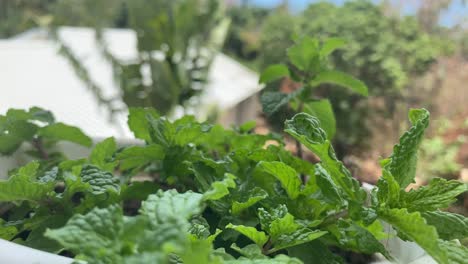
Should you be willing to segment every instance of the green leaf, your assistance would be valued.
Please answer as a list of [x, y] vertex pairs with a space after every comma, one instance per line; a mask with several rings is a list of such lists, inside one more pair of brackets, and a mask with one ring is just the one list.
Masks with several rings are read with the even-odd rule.
[[92, 144], [92, 140], [78, 128], [61, 123], [56, 123], [43, 127], [38, 130], [38, 135], [55, 140], [63, 140], [72, 142], [89, 148]]
[[231, 259], [227, 259], [222, 263], [237, 264], [300, 264], [304, 263], [299, 260], [299, 259], [280, 254], [276, 255], [274, 258], [270, 258], [262, 253], [261, 249], [257, 245], [253, 244], [248, 245], [240, 249], [235, 243], [230, 247], [243, 256], [236, 260]]
[[15, 136], [9, 135], [0, 135], [0, 154], [5, 155], [10, 155], [14, 153], [21, 145], [23, 143], [23, 139], [20, 138]]
[[120, 252], [123, 247], [121, 239], [124, 227], [123, 214], [122, 209], [118, 206], [114, 205], [104, 209], [96, 208], [85, 215], [78, 214], [73, 216], [63, 228], [52, 230], [48, 229], [45, 233], [46, 237], [56, 240], [67, 249], [85, 256], [90, 260], [96, 259], [99, 263], [120, 263]]
[[300, 93], [301, 89], [297, 90], [297, 91], [287, 94], [282, 93], [278, 92], [273, 92], [267, 91], [262, 94], [260, 99], [264, 113], [270, 116], [280, 110], [281, 108], [285, 106], [294, 98]]
[[352, 222], [348, 222], [344, 220], [340, 220], [338, 224], [339, 229], [342, 236], [338, 238], [341, 245], [356, 252], [361, 252], [367, 254], [381, 253], [383, 255], [388, 259], [392, 259], [389, 254], [381, 242], [378, 241], [370, 231], [363, 227], [357, 224]]
[[9, 240], [13, 239], [18, 233], [18, 229], [15, 226], [11, 225], [6, 225], [5, 221], [4, 220], [0, 218], [0, 239]]
[[29, 109], [30, 119], [41, 121], [46, 123], [51, 124], [55, 122], [55, 119], [52, 113], [52, 112], [43, 109], [38, 107], [33, 107]]
[[298, 174], [294, 169], [287, 165], [281, 162], [273, 161], [275, 162], [260, 162], [257, 166], [265, 172], [273, 176], [278, 180], [279, 180], [282, 186], [286, 191], [288, 195], [291, 199], [296, 199], [300, 193], [302, 184]]
[[427, 186], [423, 186], [415, 190], [411, 190], [403, 195], [401, 198], [402, 207], [407, 207], [409, 211], [431, 211], [436, 210], [440, 208], [447, 208], [451, 204], [456, 201], [456, 197], [461, 194], [467, 191], [467, 186], [461, 182], [453, 180], [449, 181], [441, 178], [434, 178]]
[[368, 95], [368, 89], [366, 85], [361, 81], [345, 73], [338, 71], [330, 70], [328, 71], [323, 71], [317, 74], [314, 79], [310, 83], [310, 85], [315, 86], [326, 83], [331, 84], [342, 86], [351, 90], [361, 95], [366, 96]]
[[342, 39], [336, 38], [329, 38], [324, 42], [321, 49], [320, 50], [320, 54], [322, 58], [326, 58], [329, 55], [334, 51], [344, 46], [346, 43], [347, 42]]
[[296, 114], [292, 119], [285, 121], [285, 131], [316, 154], [320, 158], [322, 167], [331, 175], [335, 184], [343, 190], [348, 198], [357, 201], [363, 201], [367, 196], [364, 190], [360, 188], [360, 184], [353, 178], [351, 174], [341, 162], [337, 159], [334, 151], [330, 143], [327, 139], [326, 133], [320, 128], [320, 123], [318, 119], [305, 113]]
[[260, 201], [268, 197], [268, 195], [266, 191], [258, 187], [254, 187], [254, 188], [245, 192], [241, 192], [242, 196], [242, 200], [240, 201], [234, 201], [232, 204], [231, 208], [232, 214], [237, 215], [244, 210], [250, 207]]
[[314, 101], [303, 104], [303, 112], [316, 117], [319, 119], [322, 129], [326, 132], [327, 138], [331, 140], [334, 136], [336, 131], [336, 123], [335, 116], [330, 102], [327, 98], [322, 100]]
[[154, 144], [144, 146], [132, 146], [124, 149], [124, 150], [117, 154], [116, 158], [121, 161], [120, 166], [120, 170], [126, 170], [143, 166], [149, 163], [159, 160], [163, 160], [165, 156], [165, 152], [162, 146]]
[[250, 227], [242, 225], [238, 225], [228, 224], [225, 228], [233, 229], [244, 235], [254, 242], [257, 246], [261, 248], [268, 241], [268, 237], [267, 236], [264, 232], [260, 231], [253, 227]]
[[272, 253], [277, 251], [295, 246], [309, 242], [321, 237], [328, 233], [327, 231], [313, 230], [307, 228], [304, 228], [297, 230], [293, 233], [280, 235], [276, 241], [273, 248], [268, 253]]
[[263, 230], [265, 230], [270, 235], [273, 242], [280, 236], [286, 234], [290, 234], [303, 227], [296, 222], [293, 215], [289, 214], [286, 205], [281, 205], [277, 208], [273, 209], [271, 213], [267, 211], [263, 208], [259, 208], [258, 212], [258, 216]]
[[435, 211], [431, 212], [425, 212], [421, 214], [426, 220], [429, 225], [435, 226], [440, 237], [445, 240], [462, 239], [468, 237], [468, 218], [462, 215], [457, 214], [448, 212], [440, 211]]
[[337, 186], [335, 184], [330, 175], [320, 164], [316, 164], [315, 169], [315, 174], [316, 182], [323, 196], [324, 200], [330, 203], [342, 205], [344, 201], [342, 197], [342, 190]]
[[142, 203], [140, 210], [141, 214], [148, 216], [152, 224], [174, 221], [174, 219], [188, 219], [192, 216], [201, 213], [203, 208], [202, 203], [203, 195], [198, 193], [191, 192], [179, 193], [175, 190], [171, 190], [163, 192], [161, 190], [156, 194], [150, 195], [147, 200]]
[[112, 158], [117, 149], [117, 145], [114, 138], [110, 137], [96, 144], [89, 157], [90, 163], [98, 167], [103, 170], [109, 171], [113, 171], [116, 165], [116, 162], [111, 161]]
[[290, 61], [300, 70], [307, 72], [312, 72], [317, 71], [320, 65], [319, 50], [319, 44], [318, 40], [312, 38], [307, 36], [306, 36], [301, 39], [293, 46], [287, 49], [287, 54]]
[[419, 212], [410, 213], [404, 208], [402, 209], [381, 209], [378, 213], [380, 218], [393, 226], [398, 231], [398, 235], [404, 238], [409, 238], [420, 246], [439, 263], [449, 263], [446, 252], [442, 250], [438, 242], [439, 237], [435, 227], [427, 224], [425, 220]]
[[54, 182], [41, 182], [37, 181], [36, 176], [37, 171], [39, 167], [39, 162], [33, 161], [22, 167], [12, 176], [8, 180], [0, 181], [0, 201], [7, 202], [14, 202], [27, 200], [36, 202], [47, 197], [48, 192], [52, 191], [54, 187]]
[[402, 191], [399, 185], [394, 178], [385, 168], [382, 172], [383, 174], [379, 180], [377, 184], [378, 189], [377, 193], [378, 201], [381, 206], [387, 206], [393, 208], [397, 208], [401, 207], [400, 204], [400, 194]]
[[226, 173], [224, 180], [220, 181], [213, 182], [211, 185], [211, 189], [204, 193], [204, 200], [218, 200], [224, 197], [229, 194], [229, 188], [235, 188], [236, 186], [235, 180], [236, 178], [235, 176], [229, 173]]
[[302, 260], [304, 264], [341, 264], [345, 262], [338, 256], [333, 254], [326, 245], [318, 240], [314, 240], [308, 243], [298, 245], [287, 249], [289, 256], [298, 258], [298, 259]]
[[268, 83], [276, 80], [283, 77], [289, 77], [289, 70], [286, 65], [280, 64], [275, 64], [267, 67], [261, 74], [260, 78], [259, 83]]
[[144, 181], [140, 182], [137, 181], [133, 182], [129, 185], [125, 185], [124, 184], [125, 188], [122, 187], [121, 198], [123, 200], [146, 200], [150, 194], [154, 194], [155, 193], [160, 189], [159, 185], [151, 181]]
[[154, 118], [159, 118], [159, 115], [154, 108], [129, 108], [128, 125], [130, 129], [134, 134], [136, 136], [134, 137], [144, 140], [148, 142], [151, 141], [151, 138], [149, 130], [149, 125], [146, 116], [151, 116]]
[[247, 133], [253, 130], [256, 126], [256, 121], [254, 120], [250, 120], [252, 121], [248, 121], [239, 126], [239, 129], [241, 133]]
[[429, 112], [424, 109], [411, 109], [409, 115], [412, 126], [409, 130], [402, 135], [400, 139], [400, 143], [394, 146], [393, 152], [383, 168], [389, 171], [402, 188], [406, 188], [410, 183], [414, 182], [414, 179], [416, 171], [418, 148], [423, 138], [425, 130], [429, 124]]
[[119, 193], [120, 191], [119, 179], [113, 176], [110, 172], [104, 171], [92, 165], [86, 165], [82, 168], [80, 176], [82, 181], [89, 184], [92, 190], [92, 193], [96, 195], [112, 192], [115, 193]]
[[234, 244], [231, 245], [231, 248], [236, 251], [243, 256], [250, 259], [267, 259], [267, 256], [263, 255], [263, 254], [260, 247], [259, 247], [255, 244], [250, 244], [242, 248], [241, 248], [234, 243]]
[[454, 241], [447, 241], [439, 240], [439, 245], [440, 247], [448, 256], [449, 261], [446, 263], [455, 264], [465, 264], [468, 258], [468, 248], [465, 247], [460, 245]]

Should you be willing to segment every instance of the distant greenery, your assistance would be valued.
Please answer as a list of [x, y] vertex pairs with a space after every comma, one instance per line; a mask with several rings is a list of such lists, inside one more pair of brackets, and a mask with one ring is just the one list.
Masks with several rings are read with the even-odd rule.
[[467, 141], [466, 136], [461, 135], [455, 140], [449, 143], [445, 142], [444, 135], [452, 125], [448, 120], [438, 120], [436, 124], [438, 128], [435, 135], [430, 138], [426, 138], [421, 142], [420, 153], [420, 157], [419, 157], [421, 166], [418, 167], [417, 176], [423, 180], [428, 181], [436, 177], [443, 177], [449, 179], [457, 179], [463, 166], [457, 162], [457, 156], [460, 150], [460, 147]]
[[[329, 99], [334, 107], [338, 127], [335, 139], [339, 153], [345, 152], [351, 147], [366, 147], [365, 139], [370, 133], [365, 121], [373, 114], [377, 114], [389, 117], [393, 115], [399, 104], [405, 101], [406, 88], [410, 85], [414, 78], [425, 73], [440, 55], [451, 51], [451, 47], [447, 37], [443, 38], [435, 34], [428, 34], [419, 26], [418, 19], [413, 16], [403, 16], [387, 14], [383, 8], [368, 1], [349, 1], [340, 6], [324, 2], [312, 4], [305, 10], [298, 14], [291, 14], [285, 7], [281, 7], [271, 12], [264, 21], [251, 16], [244, 32], [252, 31], [252, 23], [261, 33], [258, 46], [262, 48], [255, 59], [260, 70], [271, 64], [287, 62], [286, 50], [292, 43], [291, 37], [304, 35], [314, 37], [323, 41], [328, 38], [339, 37], [346, 42], [344, 48], [332, 54], [329, 63], [339, 70], [351, 74], [364, 82], [369, 88], [369, 96], [381, 98], [384, 104], [377, 109], [372, 107], [361, 97], [346, 91], [334, 89], [331, 85], [322, 86], [319, 90], [318, 94]], [[280, 82], [275, 85], [268, 85], [268, 89], [276, 90]]]

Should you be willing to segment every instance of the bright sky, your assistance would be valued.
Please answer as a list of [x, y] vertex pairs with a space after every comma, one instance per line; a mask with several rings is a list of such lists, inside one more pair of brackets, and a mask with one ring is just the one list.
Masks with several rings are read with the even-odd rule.
[[[447, 11], [443, 12], [440, 21], [441, 25], [450, 27], [464, 20], [468, 20], [468, 2], [465, 4], [463, 4], [463, 0], [454, 0], [452, 4]], [[297, 11], [302, 9], [310, 3], [315, 2], [319, 2], [316, 0], [288, 0], [293, 10]], [[250, 3], [262, 6], [269, 7], [273, 7], [283, 2], [282, 0], [249, 0]], [[414, 3], [419, 1], [409, 0], [398, 2], [406, 2], [404, 5], [404, 9], [405, 13], [410, 14], [414, 12], [415, 8]], [[338, 4], [343, 4], [347, 0], [330, 0], [327, 2], [332, 2]], [[372, 0], [375, 2], [381, 2], [378, 0]]]

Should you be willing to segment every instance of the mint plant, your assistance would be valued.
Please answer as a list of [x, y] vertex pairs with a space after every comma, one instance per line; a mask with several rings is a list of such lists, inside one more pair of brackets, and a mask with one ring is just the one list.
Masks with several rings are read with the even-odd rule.
[[55, 121], [55, 118], [51, 112], [38, 107], [33, 107], [28, 110], [11, 109], [4, 115], [0, 115], [0, 156], [14, 154], [21, 148], [27, 156], [40, 161], [42, 173], [53, 167], [66, 158], [56, 144], [61, 141], [66, 141], [89, 148], [92, 144], [91, 138], [84, 134], [79, 128]]
[[[468, 249], [456, 243], [467, 236], [468, 221], [464, 216], [444, 211], [458, 195], [466, 192], [466, 185], [459, 182], [435, 178], [426, 186], [406, 191], [407, 186], [414, 181], [418, 148], [429, 122], [429, 113], [423, 109], [412, 109], [408, 116], [413, 125], [401, 138], [390, 157], [382, 161], [383, 175], [373, 192], [366, 192], [337, 158], [325, 131], [321, 127], [319, 119], [306, 113], [299, 113], [285, 122], [285, 132], [300, 142], [320, 158], [320, 162], [312, 164], [294, 155], [284, 148], [283, 136], [278, 134], [258, 135], [251, 132], [252, 122], [230, 131], [218, 125], [198, 122], [188, 115], [172, 122], [150, 108], [134, 108], [130, 110], [128, 123], [136, 138], [143, 140], [145, 144], [119, 148], [112, 137], [95, 145], [89, 157], [76, 160], [64, 160], [45, 170], [42, 163], [34, 161], [16, 170], [9, 179], [0, 182], [0, 199], [2, 206], [0, 225], [0, 237], [21, 244], [56, 253], [63, 252], [90, 263], [344, 263], [343, 259], [334, 253], [334, 248], [367, 254], [379, 253], [392, 260], [392, 255], [385, 249], [385, 239], [391, 236], [383, 228], [384, 223], [391, 225], [401, 239], [415, 242], [440, 263], [464, 263], [468, 255]], [[306, 175], [306, 182], [301, 181], [300, 175]], [[142, 174], [150, 176], [141, 179]]]
[[263, 110], [269, 117], [287, 106], [297, 112], [304, 112], [317, 117], [322, 124], [323, 129], [327, 134], [328, 139], [332, 139], [336, 131], [336, 122], [331, 103], [328, 99], [313, 97], [312, 94], [320, 85], [327, 84], [337, 85], [345, 87], [363, 96], [368, 96], [368, 89], [364, 83], [345, 73], [331, 69], [329, 63], [329, 57], [335, 50], [344, 46], [345, 42], [337, 38], [330, 38], [322, 43], [317, 39], [306, 36], [297, 39], [296, 43], [287, 50], [288, 63], [271, 65], [264, 70], [260, 78], [260, 83], [269, 83], [277, 80], [281, 78], [287, 77], [301, 84], [301, 88], [288, 94], [274, 91], [268, 91], [263, 93], [261, 99]]

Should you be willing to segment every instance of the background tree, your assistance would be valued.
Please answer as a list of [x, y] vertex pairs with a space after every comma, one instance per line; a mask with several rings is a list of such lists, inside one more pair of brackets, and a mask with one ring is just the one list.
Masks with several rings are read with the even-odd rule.
[[372, 112], [391, 116], [397, 108], [398, 102], [404, 102], [404, 89], [409, 86], [413, 77], [423, 75], [445, 49], [445, 43], [426, 33], [420, 27], [415, 16], [387, 16], [380, 6], [374, 4], [369, 1], [351, 1], [339, 6], [329, 3], [323, 3], [312, 4], [302, 13], [296, 17], [288, 13], [283, 13], [283, 17], [273, 15], [264, 23], [261, 46], [265, 49], [260, 58], [263, 65], [285, 61], [287, 51], [282, 47], [288, 45], [291, 36], [301, 34], [317, 37], [322, 40], [332, 37], [339, 37], [345, 40], [347, 44], [343, 49], [333, 53], [330, 63], [337, 69], [350, 74], [363, 81], [369, 88], [369, 96], [378, 97], [384, 104], [377, 108], [372, 108], [367, 101], [358, 96], [342, 90], [336, 90], [328, 85], [321, 88], [322, 95], [330, 99], [333, 104], [338, 126], [337, 131], [346, 131], [346, 135], [338, 132], [335, 139], [340, 154], [348, 151], [351, 146], [358, 147], [365, 147], [365, 139], [369, 134], [369, 130], [364, 121]]

